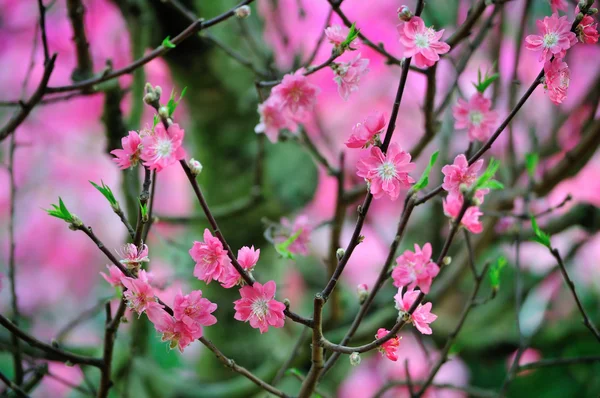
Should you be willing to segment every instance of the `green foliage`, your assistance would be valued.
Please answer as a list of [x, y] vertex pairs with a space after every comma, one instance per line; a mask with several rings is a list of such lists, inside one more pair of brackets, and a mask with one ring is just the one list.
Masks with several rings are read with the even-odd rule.
[[172, 43], [170, 39], [170, 36], [168, 36], [163, 40], [162, 45], [163, 47], [167, 48], [172, 49], [176, 47], [175, 44]]
[[412, 187], [412, 191], [416, 193], [427, 186], [429, 182], [429, 176], [432, 168], [436, 162], [440, 151], [436, 151], [431, 155], [429, 163], [416, 184]]
[[100, 186], [95, 183], [91, 181], [89, 181], [109, 202], [113, 208], [118, 208], [119, 206], [117, 201], [111, 189], [101, 180], [101, 182], [102, 186]]
[[356, 28], [356, 23], [353, 23], [351, 26], [347, 36], [345, 40], [341, 43], [341, 47], [344, 49], [351, 49], [350, 45], [358, 36], [360, 32], [360, 30]]
[[148, 203], [142, 204], [142, 202], [138, 199], [140, 207], [141, 215], [143, 220], [147, 220], [149, 216], [148, 213]]
[[497, 159], [491, 158], [489, 162], [488, 166], [484, 173], [479, 177], [474, 185], [473, 190], [474, 191], [481, 189], [485, 189], [498, 190], [504, 188], [503, 184], [498, 181], [493, 179], [499, 167], [500, 163]]
[[177, 107], [184, 96], [187, 90], [187, 87], [184, 87], [178, 100], [175, 100], [175, 96], [174, 91], [172, 91], [168, 102], [167, 105], [168, 112], [170, 117], [173, 115]]
[[[487, 72], [486, 70], [485, 76], [482, 77], [482, 74], [480, 68], [478, 71], [478, 81], [477, 83], [473, 83], [473, 85], [477, 90], [479, 93], [483, 94], [488, 87], [496, 80], [499, 78], [499, 74], [495, 73], [490, 75], [488, 70]], [[495, 66], [495, 62], [492, 68], [492, 70]]]
[[63, 220], [69, 223], [73, 223], [74, 219], [73, 215], [69, 212], [61, 198], [59, 196], [59, 205], [52, 204], [53, 209], [47, 209], [45, 210], [49, 215]]
[[496, 262], [496, 263], [492, 264], [489, 273], [489, 277], [492, 288], [498, 289], [500, 284], [500, 276], [502, 269], [506, 266], [507, 262], [506, 258], [504, 256], [500, 256]]
[[295, 258], [294, 254], [289, 251], [289, 246], [295, 242], [302, 232], [302, 229], [300, 229], [297, 231], [286, 240], [283, 242], [275, 244], [275, 249], [283, 258], [292, 260]]
[[525, 156], [525, 161], [527, 170], [530, 177], [532, 179], [534, 178], [536, 169], [539, 162], [539, 154], [535, 153], [527, 153]]
[[540, 229], [534, 216], [531, 216], [532, 229], [533, 229], [535, 235], [533, 238], [533, 240], [545, 246], [549, 249], [551, 249], [551, 246], [550, 235], [546, 233]]

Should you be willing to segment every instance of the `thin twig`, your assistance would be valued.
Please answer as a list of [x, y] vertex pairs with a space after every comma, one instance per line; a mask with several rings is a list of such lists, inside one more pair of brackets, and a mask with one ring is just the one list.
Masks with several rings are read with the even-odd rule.
[[73, 30], [73, 40], [76, 52], [77, 66], [71, 75], [72, 81], [78, 81], [87, 79], [93, 76], [93, 63], [89, 48], [89, 44], [86, 35], [84, 23], [84, 18], [85, 8], [81, 0], [66, 0], [69, 19]]
[[4, 373], [0, 372], [0, 380], [2, 380], [7, 386], [8, 387], [14, 391], [18, 397], [23, 398], [29, 398], [29, 395], [24, 391], [15, 383], [10, 380]]
[[600, 356], [582, 356], [584, 357], [561, 358], [545, 359], [535, 362], [529, 363], [519, 366], [518, 370], [519, 372], [527, 370], [537, 369], [541, 368], [559, 366], [564, 366], [576, 364], [600, 362]]

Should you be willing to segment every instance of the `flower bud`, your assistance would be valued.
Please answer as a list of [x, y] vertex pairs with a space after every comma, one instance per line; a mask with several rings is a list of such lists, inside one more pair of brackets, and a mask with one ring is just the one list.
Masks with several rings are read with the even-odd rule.
[[401, 20], [407, 22], [413, 17], [413, 15], [409, 8], [405, 5], [402, 6], [397, 9], [398, 18]]
[[453, 259], [449, 256], [445, 256], [443, 259], [443, 264], [446, 265], [446, 266], [451, 264], [452, 260]]
[[357, 287], [357, 294], [359, 301], [361, 305], [364, 303], [368, 296], [369, 295], [368, 286], [367, 284], [359, 284]]
[[234, 12], [236, 17], [242, 19], [248, 18], [251, 14], [251, 9], [248, 5], [244, 5], [242, 6], [237, 8]]
[[75, 231], [76, 230], [83, 226], [83, 222], [81, 220], [77, 215], [73, 214], [71, 214], [72, 218], [72, 220], [69, 226], [70, 229]]
[[198, 176], [202, 171], [203, 167], [201, 163], [193, 158], [192, 158], [188, 161], [188, 165], [191, 171], [191, 172], [194, 176]]
[[338, 248], [336, 252], [336, 257], [338, 261], [341, 261], [345, 254], [345, 249], [341, 248]]
[[360, 354], [358, 352], [354, 352], [350, 355], [349, 360], [350, 358], [350, 363], [352, 366], [356, 366], [360, 364], [361, 360]]
[[594, 15], [598, 13], [598, 8], [590, 8], [588, 11], [588, 15]]
[[166, 106], [162, 106], [158, 109], [158, 113], [162, 120], [163, 119], [167, 119], [169, 116], [169, 112]]

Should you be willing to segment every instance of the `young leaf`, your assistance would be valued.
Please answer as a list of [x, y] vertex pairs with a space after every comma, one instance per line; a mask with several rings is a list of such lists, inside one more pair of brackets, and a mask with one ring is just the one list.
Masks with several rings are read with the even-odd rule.
[[148, 203], [144, 204], [138, 199], [140, 206], [140, 208], [142, 219], [146, 219], [147, 220], [149, 216], [148, 215]]
[[108, 200], [112, 207], [114, 207], [118, 206], [118, 203], [111, 189], [107, 185], [106, 186], [102, 180], [101, 182], [102, 186], [98, 186], [98, 185], [91, 181], [89, 181], [104, 197]]
[[502, 190], [503, 188], [504, 190], [504, 185], [498, 181], [496, 180], [490, 180], [480, 186], [479, 189]]
[[291, 253], [288, 249], [291, 244], [295, 242], [302, 232], [302, 229], [300, 229], [297, 231], [286, 240], [283, 242], [276, 244], [275, 245], [275, 249], [283, 258], [292, 260], [295, 258], [293, 253]]
[[537, 166], [539, 162], [539, 154], [535, 153], [527, 153], [525, 156], [525, 161], [527, 170], [530, 177], [532, 179], [535, 177], [535, 173]]
[[545, 246], [549, 249], [551, 249], [551, 246], [550, 235], [549, 235], [540, 229], [536, 221], [535, 217], [531, 216], [532, 229], [533, 229], [535, 235], [533, 238], [533, 240]]
[[349, 48], [350, 43], [357, 38], [360, 31], [360, 30], [355, 27], [356, 23], [353, 23], [350, 28], [349, 32], [345, 40], [341, 43], [341, 47], [344, 48]]
[[474, 185], [474, 191], [485, 188], [496, 189], [502, 189], [503, 185], [497, 181], [493, 180], [493, 176], [494, 177], [499, 167], [500, 163], [497, 159], [491, 158], [489, 162], [488, 166], [484, 173], [478, 178]]
[[69, 223], [73, 222], [73, 215], [69, 212], [61, 198], [59, 196], [59, 205], [52, 204], [53, 209], [47, 209], [45, 210], [49, 215], [63, 220]]
[[506, 257], [500, 256], [497, 261], [497, 262], [492, 265], [489, 271], [489, 277], [492, 288], [497, 289], [500, 284], [500, 274], [503, 268], [506, 266], [507, 262]]
[[171, 49], [176, 47], [175, 44], [172, 43], [170, 39], [170, 36], [168, 36], [163, 40], [162, 45], [162, 46], [166, 48], [170, 48]]
[[428, 186], [429, 180], [428, 180], [431, 170], [435, 163], [438, 157], [440, 151], [436, 151], [431, 155], [430, 160], [428, 165], [422, 174], [420, 178], [416, 184], [412, 186], [412, 191], [415, 192], [415, 193], [424, 188]]
[[179, 103], [184, 96], [187, 90], [187, 87], [184, 87], [178, 100], [176, 102], [175, 98], [174, 91], [171, 92], [171, 95], [167, 104], [167, 108], [169, 113], [169, 117], [171, 117], [175, 111]]

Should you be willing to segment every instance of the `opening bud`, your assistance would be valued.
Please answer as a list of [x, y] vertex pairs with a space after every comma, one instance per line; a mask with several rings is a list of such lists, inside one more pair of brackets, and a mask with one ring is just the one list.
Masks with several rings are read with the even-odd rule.
[[243, 19], [248, 18], [251, 14], [251, 9], [248, 5], [244, 5], [240, 7], [239, 7], [234, 11], [237, 18]]
[[188, 161], [188, 165], [191, 171], [191, 172], [194, 176], [198, 176], [202, 171], [203, 167], [201, 163], [193, 158], [192, 158]]
[[410, 10], [406, 5], [402, 5], [404, 6], [399, 7], [397, 11], [398, 17], [401, 20], [407, 22], [413, 17], [413, 13]]
[[368, 285], [366, 284], [359, 284], [357, 287], [357, 294], [359, 301], [360, 304], [362, 305], [368, 297], [369, 295]]
[[360, 354], [358, 352], [354, 352], [350, 355], [349, 360], [350, 358], [350, 363], [352, 366], [356, 366], [360, 364], [361, 360]]

